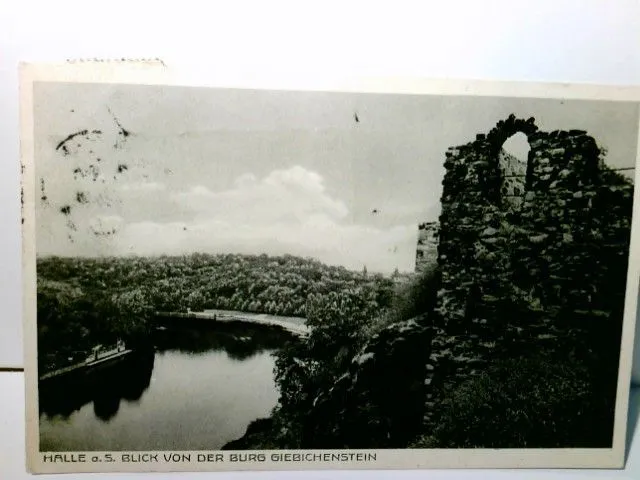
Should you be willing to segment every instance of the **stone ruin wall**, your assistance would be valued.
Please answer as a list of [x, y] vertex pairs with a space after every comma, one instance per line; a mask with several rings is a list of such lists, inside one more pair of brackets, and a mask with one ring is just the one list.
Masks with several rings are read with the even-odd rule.
[[[439, 227], [438, 262], [442, 278], [436, 309], [435, 332], [425, 385], [428, 390], [425, 421], [428, 426], [437, 403], [437, 395], [444, 382], [457, 382], [482, 370], [490, 359], [520, 347], [535, 348], [536, 342], [550, 342], [572, 326], [562, 324], [567, 312], [585, 322], [601, 321], [623, 304], [634, 185], [603, 165], [596, 141], [585, 132], [580, 130], [540, 132], [532, 119], [520, 120], [511, 115], [486, 134], [478, 134], [475, 140], [465, 145], [449, 148], [446, 155]], [[517, 131], [527, 135], [531, 150], [526, 164], [505, 153], [501, 145]]]
[[[445, 389], [486, 370], [491, 359], [504, 358], [505, 350], [526, 355], [526, 349], [544, 345], [565, 353], [557, 339], [573, 327], [562, 322], [567, 311], [581, 322], [611, 320], [610, 314], [623, 298], [630, 227], [633, 185], [604, 166], [595, 140], [582, 131], [539, 132], [532, 119], [525, 121], [511, 117], [468, 144], [447, 150], [440, 220], [419, 225], [417, 270], [437, 261], [442, 278], [435, 312], [386, 326], [367, 341], [362, 350], [352, 360], [347, 371], [315, 398], [303, 428], [305, 448], [396, 448], [433, 428]], [[526, 163], [503, 152], [505, 140], [519, 131], [527, 135], [531, 149]]]
[[[504, 180], [501, 189], [501, 194], [505, 201], [513, 206], [517, 206], [521, 205], [525, 187], [526, 167], [526, 163], [501, 149], [498, 158], [498, 163], [504, 175]], [[424, 271], [430, 266], [436, 264], [438, 259], [439, 223], [431, 221], [432, 222], [424, 222], [418, 225], [418, 236], [416, 252], [415, 272], [420, 273]]]

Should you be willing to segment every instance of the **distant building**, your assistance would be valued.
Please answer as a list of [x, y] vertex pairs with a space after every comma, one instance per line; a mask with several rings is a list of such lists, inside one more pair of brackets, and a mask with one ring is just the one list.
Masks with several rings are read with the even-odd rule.
[[392, 275], [391, 280], [393, 281], [394, 285], [398, 286], [407, 284], [411, 282], [415, 276], [415, 272], [402, 272], [404, 273], [399, 273]]
[[439, 226], [438, 222], [425, 222], [418, 226], [419, 231], [416, 252], [416, 265], [415, 269], [416, 273], [420, 273], [422, 271], [428, 266], [437, 262], [437, 252], [439, 233]]
[[519, 159], [502, 149], [498, 156], [499, 165], [502, 171], [502, 183], [500, 192], [505, 201], [514, 206], [521, 206], [525, 190], [525, 183], [527, 163]]

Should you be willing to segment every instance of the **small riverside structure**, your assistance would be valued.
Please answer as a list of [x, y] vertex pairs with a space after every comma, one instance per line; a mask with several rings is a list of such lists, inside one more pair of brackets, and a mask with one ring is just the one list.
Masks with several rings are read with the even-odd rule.
[[106, 366], [123, 359], [134, 350], [127, 349], [125, 344], [122, 340], [118, 340], [116, 344], [110, 348], [106, 348], [101, 345], [97, 345], [91, 350], [91, 354], [82, 362], [48, 372], [39, 377], [39, 381], [44, 381], [56, 378], [73, 373], [85, 373], [95, 368]]

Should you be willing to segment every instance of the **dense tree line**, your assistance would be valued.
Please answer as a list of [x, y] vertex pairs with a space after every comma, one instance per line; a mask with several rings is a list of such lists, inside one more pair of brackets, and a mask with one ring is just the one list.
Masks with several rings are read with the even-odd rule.
[[271, 257], [266, 255], [244, 255], [234, 254], [216, 255], [194, 254], [180, 257], [160, 257], [102, 258], [96, 259], [52, 257], [38, 260], [38, 276], [42, 279], [65, 282], [84, 291], [105, 290], [118, 295], [127, 294], [126, 302], [138, 300], [151, 304], [157, 310], [185, 311], [215, 308], [293, 316], [304, 316], [308, 295], [324, 295], [363, 286], [375, 292], [373, 300], [382, 303], [388, 302], [392, 282], [381, 275], [350, 271], [343, 267], [327, 266], [316, 260], [290, 256]]
[[[250, 425], [243, 437], [227, 445], [228, 449], [373, 448], [552, 448], [565, 447], [584, 448], [603, 447], [610, 444], [613, 432], [613, 404], [615, 396], [603, 395], [617, 380], [615, 368], [618, 350], [610, 348], [609, 338], [620, 338], [615, 319], [623, 312], [613, 312], [612, 319], [600, 325], [585, 325], [553, 340], [528, 341], [517, 350], [497, 352], [478, 373], [461, 382], [455, 381], [455, 375], [444, 375], [440, 401], [435, 412], [434, 429], [427, 429], [408, 442], [389, 444], [387, 427], [404, 417], [410, 403], [424, 406], [427, 400], [418, 389], [405, 399], [390, 386], [389, 377], [410, 380], [408, 370], [419, 362], [418, 355], [407, 354], [405, 363], [394, 365], [385, 349], [378, 350], [366, 368], [358, 367], [369, 358], [361, 351], [385, 333], [389, 345], [406, 342], [410, 331], [402, 327], [417, 320], [429, 326], [437, 314], [434, 310], [441, 283], [439, 269], [433, 266], [408, 281], [397, 283], [389, 303], [380, 306], [359, 291], [342, 291], [319, 297], [307, 304], [307, 323], [312, 327], [311, 334], [304, 341], [287, 345], [278, 351], [275, 372], [280, 394], [279, 402], [268, 419], [260, 419]], [[377, 388], [379, 399], [366, 387], [382, 382]], [[428, 355], [431, 341], [425, 340], [421, 347]], [[319, 410], [319, 404], [332, 396], [332, 400]], [[324, 436], [318, 445], [318, 429]]]
[[323, 301], [342, 309], [341, 296], [346, 295], [359, 301], [363, 308], [380, 309], [389, 304], [393, 295], [393, 280], [378, 274], [350, 271], [343, 267], [329, 266], [315, 260], [286, 255], [282, 256], [223, 254], [217, 255], [194, 254], [182, 256], [95, 258], [72, 258], [50, 257], [37, 259], [39, 347], [42, 363], [53, 356], [71, 358], [73, 352], [82, 352], [96, 344], [113, 341], [116, 337], [135, 338], [145, 335], [146, 319], [156, 311], [182, 311], [214, 308], [281, 315], [306, 317], [309, 306], [313, 309]]
[[[435, 265], [417, 275], [413, 275], [395, 284], [384, 302], [378, 302], [374, 291], [354, 290], [332, 292], [328, 295], [312, 297], [307, 307], [307, 325], [312, 327], [310, 335], [303, 342], [290, 344], [278, 351], [275, 370], [277, 383], [280, 390], [280, 399], [269, 424], [270, 432], [256, 440], [261, 448], [310, 448], [309, 437], [313, 435], [309, 427], [314, 421], [308, 416], [321, 394], [331, 388], [342, 378], [349, 375], [349, 368], [354, 358], [366, 343], [387, 326], [410, 319], [434, 308], [439, 275]], [[376, 414], [369, 412], [369, 405], [365, 402], [358, 407], [370, 417], [371, 422], [377, 421]], [[336, 426], [336, 432], [344, 426], [341, 419]], [[404, 406], [399, 404], [397, 409], [401, 410]], [[348, 448], [347, 444], [339, 448]]]
[[[423, 317], [429, 325], [441, 284], [438, 268], [434, 265], [419, 275], [389, 277], [328, 266], [314, 260], [290, 256], [196, 255], [177, 257], [82, 259], [52, 258], [38, 260], [38, 334], [40, 367], [50, 368], [97, 344], [125, 338], [128, 343], [142, 341], [148, 336], [147, 321], [157, 310], [181, 311], [220, 308], [278, 314], [304, 316], [312, 330], [305, 340], [287, 343], [276, 355], [275, 379], [281, 396], [270, 417], [254, 423], [243, 437], [226, 448], [310, 448], [306, 439], [315, 438], [318, 422], [310, 416], [318, 402], [346, 379], [371, 375], [370, 379], [339, 391], [336, 411], [323, 411], [324, 432], [336, 446], [365, 448], [382, 444], [383, 439], [372, 436], [363, 439], [363, 421], [382, 426], [407, 411], [407, 402], [396, 399], [397, 391], [388, 391], [384, 400], [389, 403], [383, 412], [368, 392], [349, 411], [351, 430], [342, 412], [347, 396], [361, 393], [357, 389], [393, 375], [407, 376], [401, 364], [388, 371], [386, 349], [379, 350], [368, 371], [353, 375], [354, 359], [358, 365], [363, 349], [382, 334], [398, 336], [386, 339], [390, 344], [405, 338], [408, 330], [392, 328]], [[459, 384], [445, 382], [435, 430], [421, 433], [414, 441], [393, 446], [417, 448], [602, 446], [611, 438], [610, 405], [597, 394], [617, 379], [614, 373], [604, 370], [602, 365], [614, 364], [603, 345], [605, 337], [619, 338], [619, 332], [608, 322], [600, 327], [585, 328], [545, 347], [531, 343], [529, 349], [494, 358], [483, 372]], [[417, 390], [411, 402], [424, 405]], [[429, 341], [424, 341], [424, 350], [429, 351]]]

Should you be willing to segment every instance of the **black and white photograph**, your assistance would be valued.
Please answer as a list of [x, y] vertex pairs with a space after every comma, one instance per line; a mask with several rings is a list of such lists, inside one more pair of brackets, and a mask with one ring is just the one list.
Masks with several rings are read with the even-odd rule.
[[430, 450], [475, 451], [574, 449], [617, 452], [627, 406], [620, 385], [629, 381], [622, 345], [629, 303], [630, 253], [640, 109], [638, 100], [563, 97], [274, 89], [79, 81], [36, 81], [30, 83], [31, 163], [23, 163], [23, 232], [34, 244], [23, 260], [33, 314], [25, 320], [33, 400], [28, 411], [33, 465], [46, 470], [185, 469], [300, 468], [307, 462], [317, 468], [347, 460], [353, 468], [385, 468], [384, 451], [408, 452], [414, 465], [429, 466]]

